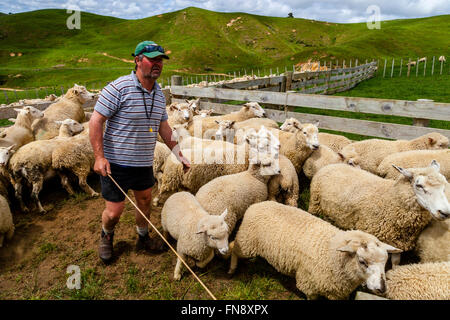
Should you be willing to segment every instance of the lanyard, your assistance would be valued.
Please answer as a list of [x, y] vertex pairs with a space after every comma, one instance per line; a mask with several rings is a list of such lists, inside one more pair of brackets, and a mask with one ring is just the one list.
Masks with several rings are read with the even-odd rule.
[[[154, 102], [156, 90], [154, 89], [153, 95], [152, 98], [152, 103], [150, 113], [150, 117], [148, 114], [146, 102], [145, 95], [145, 93], [142, 89], [142, 95], [145, 108], [146, 115], [147, 117], [150, 121], [151, 123], [151, 118], [153, 110], [154, 104]], [[154, 132], [150, 124], [149, 132]]]

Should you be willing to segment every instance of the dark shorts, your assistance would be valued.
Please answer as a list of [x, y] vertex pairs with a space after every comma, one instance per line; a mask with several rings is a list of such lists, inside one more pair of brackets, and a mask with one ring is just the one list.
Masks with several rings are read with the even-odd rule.
[[[129, 189], [137, 191], [141, 191], [153, 187], [155, 181], [152, 167], [124, 167], [111, 163], [110, 162], [111, 171], [111, 175], [123, 190], [126, 194]], [[113, 202], [121, 202], [125, 200], [125, 196], [109, 177], [100, 176], [101, 188], [103, 198], [108, 201]]]

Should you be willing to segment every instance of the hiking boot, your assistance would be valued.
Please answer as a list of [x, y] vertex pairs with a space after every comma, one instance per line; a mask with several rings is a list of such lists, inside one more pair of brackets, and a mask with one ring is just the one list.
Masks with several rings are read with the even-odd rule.
[[113, 253], [113, 241], [114, 233], [110, 234], [106, 234], [102, 229], [99, 250], [99, 255], [101, 259], [104, 263], [108, 263], [112, 259]]
[[136, 249], [137, 251], [142, 250], [153, 253], [159, 253], [167, 250], [168, 248], [164, 241], [160, 238], [158, 237], [151, 239], [148, 233], [144, 236], [138, 235], [138, 239], [136, 243]]

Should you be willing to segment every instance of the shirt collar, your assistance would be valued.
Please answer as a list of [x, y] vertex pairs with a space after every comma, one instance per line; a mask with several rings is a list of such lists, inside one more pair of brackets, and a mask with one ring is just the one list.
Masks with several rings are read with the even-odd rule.
[[[135, 86], [143, 90], [144, 91], [148, 92], [148, 90], [144, 88], [143, 88], [136, 75], [136, 71], [135, 73], [134, 69], [131, 73], [131, 78], [133, 79]], [[160, 88], [159, 84], [155, 81], [154, 86], [152, 92], [156, 89], [157, 90], [161, 89]]]

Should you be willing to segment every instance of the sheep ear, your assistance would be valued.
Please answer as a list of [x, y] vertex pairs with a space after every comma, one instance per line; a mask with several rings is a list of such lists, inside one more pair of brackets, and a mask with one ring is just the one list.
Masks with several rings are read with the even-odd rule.
[[428, 140], [429, 143], [432, 147], [435, 143], [436, 145], [437, 140], [433, 138], [429, 137]]
[[212, 114], [214, 111], [214, 109], [210, 109], [208, 112], [208, 114]]
[[350, 245], [345, 245], [345, 246], [338, 248], [335, 250], [342, 252], [355, 253], [356, 251], [354, 247]]
[[341, 160], [341, 161], [345, 161], [345, 156], [340, 152], [337, 153]]
[[15, 150], [11, 150], [16, 147], [16, 144], [14, 144], [10, 146], [7, 148], [9, 151], [13, 151]]
[[15, 111], [19, 113], [23, 110], [22, 109], [14, 108]]
[[400, 253], [404, 251], [400, 249], [399, 249], [385, 243], [382, 243], [381, 247], [385, 249], [389, 253]]
[[204, 233], [208, 230], [207, 229], [205, 224], [200, 222], [198, 226], [198, 228], [196, 234], [199, 234]]
[[249, 107], [250, 109], [250, 105], [247, 103], [246, 103], [242, 106], [248, 109]]
[[169, 108], [172, 112], [173, 111], [177, 109], [175, 105], [170, 105]]
[[320, 121], [318, 120], [317, 119], [314, 123], [315, 126], [318, 127], [319, 127]]
[[227, 207], [221, 215], [221, 216], [224, 220], [225, 218], [226, 217], [228, 213], [228, 210]]
[[408, 179], [412, 179], [413, 178], [413, 174], [409, 171], [408, 170], [397, 166], [393, 164], [392, 166]]
[[215, 123], [219, 124], [221, 123], [217, 120], [213, 120], [215, 121]]
[[440, 168], [440, 164], [435, 160], [432, 160], [431, 165], [430, 163], [430, 167], [434, 168], [435, 169], [439, 172]]
[[298, 129], [302, 129], [302, 127], [301, 123], [299, 123], [295, 121], [294, 123], [294, 127]]
[[234, 127], [232, 126], [234, 125], [236, 121], [234, 120], [233, 120], [230, 125], [230, 127]]

